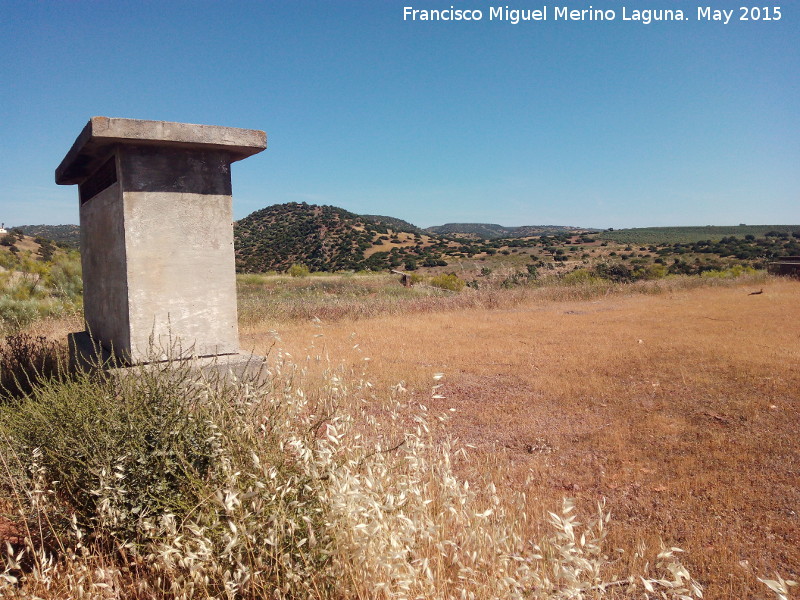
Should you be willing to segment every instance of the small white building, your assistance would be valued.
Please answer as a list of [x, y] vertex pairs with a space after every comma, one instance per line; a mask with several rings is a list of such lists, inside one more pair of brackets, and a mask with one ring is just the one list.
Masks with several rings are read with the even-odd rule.
[[4, 234], [8, 232], [7, 231], [4, 226], [4, 223], [0, 224], [0, 234]]

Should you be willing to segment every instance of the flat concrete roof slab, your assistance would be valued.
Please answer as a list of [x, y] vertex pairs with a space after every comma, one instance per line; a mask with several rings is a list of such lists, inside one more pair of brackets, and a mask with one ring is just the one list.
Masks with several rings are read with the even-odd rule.
[[117, 144], [127, 144], [189, 148], [209, 150], [222, 150], [230, 153], [232, 163], [262, 151], [268, 146], [265, 131], [207, 125], [119, 118], [92, 117], [84, 128], [55, 172], [55, 182], [62, 185], [79, 184], [95, 171], [109, 154], [109, 148]]

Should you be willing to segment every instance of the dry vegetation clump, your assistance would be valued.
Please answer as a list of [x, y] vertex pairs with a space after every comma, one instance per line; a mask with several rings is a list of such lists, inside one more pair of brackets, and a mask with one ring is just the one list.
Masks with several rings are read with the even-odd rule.
[[411, 288], [402, 287], [397, 276], [381, 274], [316, 274], [312, 276], [293, 278], [282, 275], [238, 275], [239, 320], [244, 329], [260, 330], [265, 325], [317, 319], [327, 322], [355, 319], [367, 319], [384, 315], [403, 315], [476, 308], [496, 309], [501, 308], [509, 309], [526, 300], [585, 300], [612, 295], [645, 294], [662, 294], [698, 288], [748, 284], [755, 285], [762, 284], [769, 279], [765, 272], [741, 273], [726, 271], [704, 276], [671, 276], [662, 279], [620, 283], [598, 278], [564, 278], [554, 275], [535, 279], [528, 273], [504, 266], [476, 279], [467, 280], [454, 274], [440, 274], [430, 278], [418, 277], [419, 282]]
[[310, 320], [315, 318], [326, 321], [336, 321], [348, 319], [364, 319], [386, 314], [400, 315], [470, 307], [492, 308], [513, 305], [524, 296], [524, 289], [508, 290], [490, 288], [479, 290], [463, 290], [464, 284], [458, 278], [444, 276], [433, 285], [421, 284], [407, 289], [400, 285], [397, 276], [377, 275], [325, 275], [297, 278], [271, 276], [239, 275], [239, 321], [243, 328], [260, 327], [265, 323], [275, 323]]
[[[178, 362], [122, 379], [91, 376], [40, 380], [27, 395], [0, 410], [0, 596], [24, 598], [331, 598], [698, 598], [701, 584], [709, 598], [788, 598], [791, 582], [773, 572], [796, 579], [800, 534], [794, 510], [798, 502], [797, 373], [784, 367], [800, 360], [797, 333], [784, 325], [797, 317], [797, 283], [762, 277], [697, 283], [699, 278], [676, 278], [626, 285], [519, 286], [454, 292], [420, 287], [407, 291], [381, 277], [248, 278], [239, 290], [253, 301], [244, 342], [265, 354], [274, 342], [271, 327], [283, 338], [261, 379], [206, 380]], [[290, 307], [258, 313], [260, 302], [272, 294]]]
[[66, 345], [43, 336], [34, 336], [27, 333], [19, 333], [6, 336], [0, 343], [0, 404], [30, 393], [36, 385], [49, 379], [65, 377], [66, 373], [62, 367], [66, 364]]
[[529, 512], [524, 490], [500, 490], [487, 476], [469, 483], [457, 474], [457, 464], [470, 462], [465, 451], [442, 431], [440, 421], [397, 385], [391, 393], [377, 393], [373, 385], [342, 368], [323, 367], [317, 379], [278, 355], [260, 379], [208, 381], [180, 363], [142, 370], [134, 377], [102, 377], [82, 373], [65, 382], [45, 382], [12, 408], [0, 410], [0, 480], [14, 532], [0, 557], [0, 594], [20, 598], [331, 598], [598, 598], [657, 592], [662, 598], [698, 598], [701, 590], [669, 548], [664, 548], [628, 578], [608, 580], [608, 567], [616, 552], [606, 542], [609, 515], [600, 503], [594, 515], [579, 520], [574, 504], [568, 501], [546, 519]]

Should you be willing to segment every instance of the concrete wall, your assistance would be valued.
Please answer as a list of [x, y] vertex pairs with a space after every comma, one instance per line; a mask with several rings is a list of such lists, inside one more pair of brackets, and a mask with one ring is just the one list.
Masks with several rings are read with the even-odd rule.
[[124, 224], [121, 185], [116, 183], [81, 204], [80, 209], [81, 235], [81, 257], [84, 282], [84, 311], [88, 331], [94, 339], [103, 341], [103, 345], [109, 350], [113, 347], [117, 353], [130, 347], [128, 308], [128, 288]]
[[190, 354], [205, 356], [238, 352], [238, 336], [229, 154], [222, 150], [181, 149], [146, 146], [125, 146], [118, 149], [123, 196], [130, 324], [130, 350], [134, 361]]
[[126, 253], [128, 262], [128, 287], [130, 295], [130, 315], [131, 349], [134, 360], [151, 358], [149, 344], [152, 335], [155, 350], [176, 353], [191, 353], [199, 356], [234, 353], [239, 350], [231, 200], [231, 196], [166, 192], [125, 192], [124, 197]]

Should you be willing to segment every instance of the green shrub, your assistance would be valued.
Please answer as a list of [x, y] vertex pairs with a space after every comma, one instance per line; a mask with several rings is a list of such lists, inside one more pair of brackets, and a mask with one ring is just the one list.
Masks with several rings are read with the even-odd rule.
[[587, 269], [578, 269], [564, 275], [561, 279], [562, 283], [569, 285], [573, 285], [590, 284], [599, 281], [597, 277]]
[[308, 267], [302, 264], [293, 264], [287, 271], [288, 274], [293, 277], [306, 277], [310, 275], [310, 271]]
[[657, 263], [646, 266], [644, 276], [647, 279], [660, 279], [666, 277], [669, 273], [668, 269], [665, 265]]
[[81, 302], [83, 289], [82, 282], [82, 275], [80, 258], [76, 253], [72, 253], [67, 257], [53, 262], [46, 275], [45, 282], [48, 288], [56, 297], [70, 300], [77, 303]]
[[634, 279], [633, 273], [631, 271], [627, 266], [619, 263], [598, 263], [593, 269], [593, 274], [597, 277], [618, 283], [629, 282]]
[[22, 300], [16, 299], [10, 294], [0, 296], [0, 328], [7, 331], [14, 332], [18, 331], [35, 321], [41, 316], [40, 309], [40, 303], [32, 299]]
[[435, 287], [456, 292], [460, 292], [465, 286], [466, 282], [454, 274], [441, 274], [431, 278], [430, 284]]
[[216, 428], [208, 421], [202, 403], [196, 401], [185, 371], [160, 367], [140, 370], [134, 376], [100, 377], [82, 373], [70, 380], [43, 383], [34, 387], [29, 397], [3, 413], [0, 428], [12, 443], [12, 452], [18, 456], [30, 456], [35, 448], [39, 453], [37, 463], [58, 485], [59, 497], [69, 508], [79, 524], [99, 540], [118, 539], [139, 545], [150, 536], [141, 526], [141, 516], [163, 518], [167, 513], [183, 519], [201, 498], [201, 482], [213, 477], [212, 466], [218, 452]]
[[242, 274], [237, 274], [236, 279], [238, 284], [247, 286], [256, 285], [260, 285], [264, 283], [264, 274], [246, 273]]
[[54, 254], [52, 261], [44, 262], [32, 259], [29, 255], [16, 256], [0, 251], [0, 266], [10, 269], [11, 273], [0, 273], [0, 332], [16, 332], [38, 319], [53, 316], [60, 316], [78, 311], [82, 305], [82, 282], [79, 253], [73, 252]]
[[730, 279], [739, 277], [745, 275], [755, 275], [758, 271], [752, 267], [736, 264], [728, 268], [719, 270], [710, 270], [704, 271], [699, 275], [704, 278], [721, 279]]

